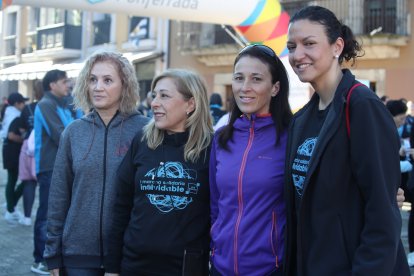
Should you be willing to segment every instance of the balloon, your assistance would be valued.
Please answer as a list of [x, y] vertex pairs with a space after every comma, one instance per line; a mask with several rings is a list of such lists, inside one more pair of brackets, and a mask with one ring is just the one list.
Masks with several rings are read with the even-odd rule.
[[287, 31], [290, 18], [286, 11], [283, 11], [280, 3], [276, 0], [261, 0], [258, 4], [249, 17], [242, 23], [236, 27], [239, 32], [245, 39], [251, 43], [259, 44], [263, 44], [272, 48], [279, 56], [283, 56], [287, 54], [286, 44], [287, 40]]

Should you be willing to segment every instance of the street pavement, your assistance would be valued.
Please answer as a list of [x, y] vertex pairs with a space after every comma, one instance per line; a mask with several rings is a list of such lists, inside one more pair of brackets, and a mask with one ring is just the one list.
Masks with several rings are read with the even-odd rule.
[[[4, 218], [4, 214], [6, 210], [5, 203], [5, 188], [7, 180], [7, 171], [3, 169], [2, 154], [0, 154], [0, 276], [28, 276], [39, 275], [30, 271], [30, 267], [33, 261], [33, 226], [23, 226], [19, 224], [9, 224]], [[32, 209], [32, 220], [34, 223], [34, 220], [37, 208], [37, 199]], [[19, 200], [17, 209], [23, 212], [22, 200]], [[0, 149], [2, 149], [2, 144], [0, 141]], [[38, 192], [36, 190], [36, 198]]]
[[[5, 206], [4, 208], [5, 198], [5, 187], [7, 180], [7, 173], [3, 168], [0, 153], [0, 237], [0, 276], [33, 276], [37, 274], [30, 271], [30, 267], [33, 261], [33, 226], [23, 226], [19, 224], [9, 224], [4, 218]], [[403, 223], [401, 237], [407, 252], [408, 241], [407, 232], [407, 227], [410, 205], [405, 205], [401, 213], [403, 219]], [[37, 206], [37, 201], [36, 199], [32, 213], [32, 222], [34, 222]], [[20, 200], [17, 209], [23, 211], [22, 199]], [[414, 276], [414, 269], [411, 269], [411, 275]], [[38, 195], [38, 189], [36, 192], [36, 198]], [[2, 148], [2, 144], [0, 142], [0, 148]]]

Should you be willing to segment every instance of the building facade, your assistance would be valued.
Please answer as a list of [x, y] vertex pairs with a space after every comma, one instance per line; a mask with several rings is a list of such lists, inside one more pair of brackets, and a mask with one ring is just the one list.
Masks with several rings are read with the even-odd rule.
[[[308, 5], [320, 5], [331, 9], [343, 23], [351, 27], [364, 50], [364, 55], [351, 67], [351, 64], [345, 64], [346, 68], [350, 66], [359, 80], [370, 86], [379, 96], [386, 95], [394, 99], [404, 98], [414, 101], [414, 92], [409, 81], [411, 76], [414, 76], [414, 44], [412, 37], [413, 22], [411, 18], [414, 11], [414, 2], [409, 0], [321, 0], [317, 1], [301, 0], [280, 0], [284, 9], [291, 15], [301, 8]], [[171, 22], [171, 29], [177, 36], [171, 37], [170, 43], [171, 61], [170, 66], [177, 67], [183, 67], [190, 66], [203, 74], [206, 79], [211, 91], [219, 92], [224, 97], [231, 97], [231, 74], [234, 59], [241, 47], [218, 25], [184, 22]], [[291, 101], [292, 109], [296, 110], [306, 103], [312, 93], [311, 88], [299, 82], [287, 62], [285, 58], [281, 58], [289, 72], [291, 84]]]
[[168, 20], [145, 17], [131, 16], [124, 14], [109, 14], [76, 10], [68, 10], [46, 7], [11, 6], [2, 11], [0, 49], [0, 95], [4, 97], [13, 92], [18, 91], [32, 98], [33, 85], [34, 81], [42, 78], [47, 71], [53, 69], [67, 70], [69, 77], [75, 79], [83, 65], [84, 60], [92, 53], [99, 49], [107, 49], [122, 52], [134, 64], [140, 84], [142, 98], [144, 99], [154, 75], [166, 68], [165, 58], [168, 53]]
[[[98, 48], [107, 48], [122, 52], [135, 64], [143, 98], [149, 89], [152, 78], [167, 67], [188, 68], [199, 72], [206, 80], [210, 93], [217, 92], [221, 94], [226, 107], [227, 99], [231, 98], [231, 83], [233, 60], [242, 47], [237, 39], [238, 35], [231, 26], [132, 16], [124, 14], [107, 14], [88, 11], [69, 10], [41, 7], [10, 6], [2, 12], [0, 42], [0, 95], [5, 96], [16, 90], [31, 97], [32, 86], [34, 79], [41, 79], [47, 70], [58, 68], [68, 71], [70, 77], [75, 78], [86, 57]], [[411, 18], [414, 11], [414, 2], [408, 0], [280, 0], [284, 9], [291, 15], [304, 6], [316, 4], [330, 8], [346, 24], [350, 26], [363, 46], [364, 54], [353, 67], [353, 71], [359, 79], [371, 87], [379, 96], [387, 95], [393, 98], [405, 98], [413, 101], [414, 95], [409, 80], [414, 74], [414, 45], [411, 32], [413, 25]], [[286, 57], [282, 57], [290, 76], [291, 86], [290, 102], [294, 111], [306, 103], [312, 93], [309, 86], [300, 82], [291, 69]]]

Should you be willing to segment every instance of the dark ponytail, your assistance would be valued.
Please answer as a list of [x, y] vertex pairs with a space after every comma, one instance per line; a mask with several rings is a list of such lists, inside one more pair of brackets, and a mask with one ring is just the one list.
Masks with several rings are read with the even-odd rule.
[[339, 58], [339, 63], [341, 64], [344, 59], [349, 62], [352, 58], [352, 64], [353, 66], [357, 57], [361, 56], [363, 55], [358, 53], [362, 53], [362, 48], [358, 41], [356, 40], [354, 35], [351, 29], [346, 25], [342, 25], [341, 28], [342, 37], [344, 41], [344, 48]]

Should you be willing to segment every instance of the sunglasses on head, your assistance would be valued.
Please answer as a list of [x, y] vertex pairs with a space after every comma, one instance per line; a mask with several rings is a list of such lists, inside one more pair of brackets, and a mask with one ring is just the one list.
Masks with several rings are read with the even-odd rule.
[[272, 58], [278, 59], [276, 53], [269, 47], [265, 45], [259, 44], [252, 44], [243, 48], [239, 53], [239, 55], [246, 51], [247, 50], [252, 48], [256, 48], [260, 50], [263, 53], [271, 57]]

